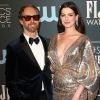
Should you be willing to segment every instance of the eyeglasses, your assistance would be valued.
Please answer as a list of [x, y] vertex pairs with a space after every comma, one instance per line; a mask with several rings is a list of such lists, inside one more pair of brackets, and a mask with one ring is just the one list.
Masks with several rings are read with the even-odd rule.
[[28, 15], [24, 15], [26, 16], [22, 16], [20, 17], [25, 19], [25, 21], [30, 21], [32, 17], [35, 21], [39, 21], [40, 17], [40, 15], [34, 15], [32, 16]]

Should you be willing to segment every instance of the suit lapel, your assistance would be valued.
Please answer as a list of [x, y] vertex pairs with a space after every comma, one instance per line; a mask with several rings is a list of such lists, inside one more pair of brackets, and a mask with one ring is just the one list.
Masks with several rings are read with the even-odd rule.
[[35, 66], [39, 68], [39, 65], [34, 56], [25, 38], [22, 34], [20, 37], [21, 45], [22, 48], [31, 61], [33, 62]]

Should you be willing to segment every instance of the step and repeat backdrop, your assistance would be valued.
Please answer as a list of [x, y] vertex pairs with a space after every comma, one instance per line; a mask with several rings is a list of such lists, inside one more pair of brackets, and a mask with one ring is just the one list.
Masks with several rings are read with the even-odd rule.
[[[66, 1], [70, 1], [68, 0], [0, 0], [0, 100], [9, 100], [9, 96], [7, 90], [7, 89], [5, 86], [5, 67], [6, 57], [5, 59], [6, 54], [6, 50], [5, 48], [8, 43], [9, 42], [14, 39], [19, 35], [22, 33], [21, 30], [20, 26], [18, 22], [18, 12], [20, 8], [21, 7], [26, 4], [32, 4], [36, 5], [39, 9], [41, 14], [41, 23], [40, 34], [44, 36], [45, 37], [49, 38], [55, 34], [57, 33], [57, 28], [58, 12], [61, 4]], [[77, 4], [81, 12], [81, 14], [83, 17], [86, 27], [86, 33], [92, 41], [94, 45], [94, 50], [95, 56], [97, 60], [99, 67], [100, 65], [100, 0], [71, 0], [73, 1]], [[96, 100], [100, 100], [100, 93], [98, 93]]]

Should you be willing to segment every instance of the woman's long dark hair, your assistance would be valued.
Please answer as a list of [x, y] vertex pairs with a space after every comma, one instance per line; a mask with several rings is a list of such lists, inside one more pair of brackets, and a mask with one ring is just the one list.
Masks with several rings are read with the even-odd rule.
[[83, 34], [85, 34], [85, 25], [82, 18], [79, 10], [77, 6], [74, 2], [70, 1], [71, 2], [66, 2], [61, 5], [59, 12], [58, 23], [57, 24], [58, 32], [60, 33], [65, 31], [65, 29], [61, 22], [60, 16], [61, 14], [62, 9], [65, 8], [69, 8], [73, 10], [76, 16], [77, 14], [78, 16], [78, 21], [76, 25], [75, 23], [75, 27], [77, 31]]

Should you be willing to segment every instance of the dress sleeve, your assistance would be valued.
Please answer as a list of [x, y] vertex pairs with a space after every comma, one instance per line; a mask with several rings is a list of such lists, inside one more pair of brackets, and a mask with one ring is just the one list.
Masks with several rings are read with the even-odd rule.
[[91, 94], [96, 95], [97, 92], [99, 88], [99, 81], [97, 73], [97, 69], [98, 65], [95, 58], [93, 51], [93, 47], [90, 40], [86, 40], [85, 44], [82, 58], [82, 62], [80, 63], [79, 72], [78, 82], [83, 85], [86, 87], [84, 88], [87, 88]]
[[55, 65], [53, 58], [54, 54], [54, 49], [53, 51], [54, 46], [53, 48], [54, 44], [54, 37], [51, 37], [48, 49], [48, 57], [51, 63], [51, 64], [50, 68], [53, 75], [54, 72], [53, 65]]

